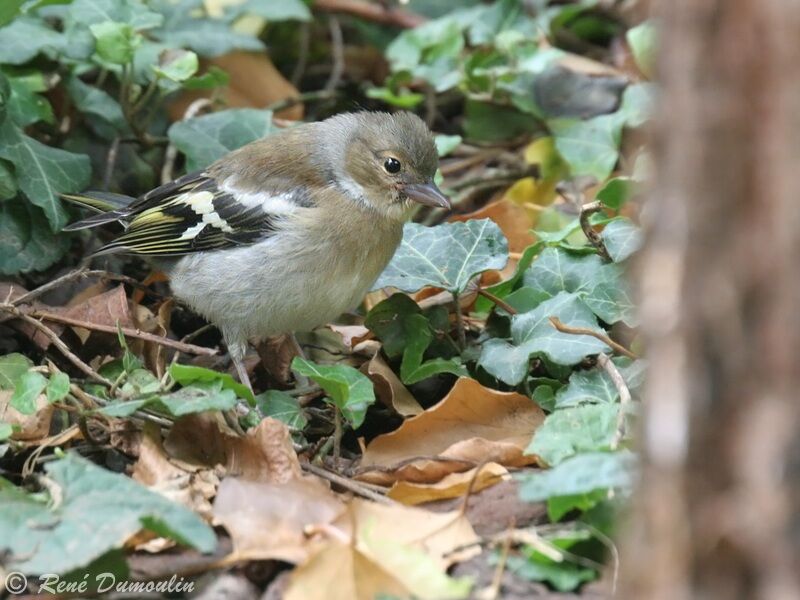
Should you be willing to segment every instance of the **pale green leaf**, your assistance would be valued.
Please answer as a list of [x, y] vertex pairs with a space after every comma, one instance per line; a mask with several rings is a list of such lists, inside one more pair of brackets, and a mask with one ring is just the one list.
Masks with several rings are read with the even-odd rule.
[[19, 65], [26, 63], [35, 57], [41, 52], [47, 49], [53, 50], [58, 49], [63, 45], [63, 35], [43, 25], [41, 21], [26, 17], [20, 17], [4, 27], [0, 28], [0, 63]]
[[302, 0], [280, 0], [278, 3], [273, 0], [248, 0], [242, 8], [246, 12], [257, 15], [265, 19], [269, 22], [274, 21], [294, 20], [307, 21], [311, 20], [311, 13], [309, 9]]
[[204, 168], [231, 151], [274, 132], [275, 128], [272, 124], [272, 111], [249, 109], [231, 109], [174, 123], [168, 130], [169, 137], [178, 149], [186, 155], [188, 171]]
[[201, 367], [174, 363], [169, 366], [169, 373], [172, 378], [179, 383], [184, 386], [198, 382], [207, 383], [220, 381], [222, 389], [230, 389], [240, 398], [246, 399], [252, 404], [254, 401], [254, 397], [250, 389], [245, 385], [235, 380], [230, 374], [219, 372]]
[[623, 261], [629, 257], [639, 249], [643, 243], [643, 235], [640, 228], [634, 224], [628, 219], [623, 217], [619, 217], [608, 223], [603, 230], [602, 234], [602, 238], [609, 255], [614, 262], [619, 262]]
[[626, 31], [626, 37], [627, 41], [637, 65], [643, 74], [649, 78], [653, 78], [657, 54], [657, 30], [654, 24], [648, 20]]
[[13, 390], [18, 379], [27, 372], [33, 365], [32, 361], [23, 355], [18, 353], [12, 353], [4, 356], [0, 356], [0, 390]]
[[536, 431], [525, 453], [537, 455], [551, 466], [557, 465], [565, 459], [578, 453], [604, 450], [608, 450], [615, 434], [617, 418], [620, 408], [619, 404], [589, 404], [581, 406], [557, 410], [546, 417], [545, 421]]
[[303, 430], [307, 424], [307, 418], [303, 409], [296, 398], [285, 392], [277, 390], [269, 390], [256, 396], [256, 405], [260, 411], [265, 417], [271, 417], [279, 420], [291, 427], [298, 430]]
[[43, 392], [47, 384], [47, 380], [42, 374], [35, 371], [28, 371], [17, 380], [14, 391], [10, 400], [10, 405], [23, 415], [33, 415], [36, 411], [36, 400]]
[[376, 401], [371, 380], [354, 368], [346, 365], [319, 365], [299, 357], [295, 357], [292, 363], [292, 368], [296, 373], [309, 377], [324, 389], [334, 404], [351, 425], [356, 429], [363, 423], [368, 407]]
[[26, 135], [8, 119], [0, 127], [0, 157], [9, 161], [14, 165], [20, 188], [32, 203], [43, 209], [53, 231], [58, 231], [67, 223], [67, 214], [59, 199], [60, 194], [83, 190], [88, 185], [91, 173], [89, 157], [48, 146]]
[[65, 373], [59, 371], [53, 374], [47, 383], [46, 392], [47, 399], [50, 403], [62, 401], [68, 394], [70, 390], [70, 383], [69, 376]]
[[0, 548], [15, 557], [14, 568], [29, 574], [52, 573], [62, 574], [87, 565], [111, 549], [121, 548], [126, 541], [143, 528], [193, 547], [202, 552], [210, 552], [216, 547], [216, 538], [212, 528], [190, 510], [148, 490], [125, 475], [112, 473], [71, 452], [63, 459], [45, 464], [46, 473], [59, 497], [47, 499], [25, 493], [22, 489], [11, 486], [0, 487], [0, 503], [4, 508], [0, 513]]
[[596, 452], [578, 454], [562, 462], [554, 468], [520, 477], [520, 497], [527, 502], [538, 502], [554, 497], [589, 493], [601, 489], [613, 489], [628, 492], [632, 489], [636, 474], [637, 460], [635, 455], [627, 450], [612, 453]]
[[407, 292], [413, 292], [428, 286], [444, 288], [455, 294], [463, 293], [472, 278], [487, 270], [504, 268], [508, 258], [508, 244], [499, 227], [490, 218], [463, 222], [444, 223], [434, 227], [427, 227], [412, 222], [405, 226], [403, 240], [389, 265], [373, 288], [394, 287]]

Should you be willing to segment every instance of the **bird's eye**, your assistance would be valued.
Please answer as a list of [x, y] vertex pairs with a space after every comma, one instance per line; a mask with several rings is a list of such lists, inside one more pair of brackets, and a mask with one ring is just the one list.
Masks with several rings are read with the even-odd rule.
[[390, 157], [385, 160], [384, 164], [384, 168], [388, 173], [393, 174], [398, 173], [401, 169], [401, 165], [400, 161], [392, 157]]

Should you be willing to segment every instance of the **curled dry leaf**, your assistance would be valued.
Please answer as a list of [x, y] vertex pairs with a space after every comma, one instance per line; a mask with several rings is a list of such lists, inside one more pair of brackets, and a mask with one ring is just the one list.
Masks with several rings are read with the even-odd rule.
[[330, 540], [309, 560], [294, 571], [284, 598], [288, 600], [370, 600], [382, 593], [404, 598], [411, 596], [424, 599], [465, 597], [469, 589], [469, 583], [448, 578], [445, 571], [452, 563], [467, 559], [479, 553], [478, 539], [468, 521], [458, 512], [438, 513], [397, 505], [388, 506], [355, 498], [348, 506], [348, 510], [332, 525]]
[[[121, 327], [125, 328], [134, 326], [127, 298], [123, 284], [102, 293], [97, 293], [101, 288], [93, 285], [84, 292], [95, 294], [87, 297], [83, 293], [77, 297], [66, 307], [58, 307], [47, 310], [50, 312], [89, 323], [116, 327], [118, 322]], [[85, 345], [90, 336], [98, 333], [79, 327], [70, 327]], [[102, 333], [98, 335], [110, 335]]]
[[214, 496], [219, 485], [219, 477], [214, 469], [192, 465], [170, 459], [163, 447], [159, 430], [153, 423], [146, 423], [138, 449], [139, 457], [133, 468], [132, 477], [152, 490], [191, 509], [207, 520], [211, 520], [211, 500]]
[[464, 496], [471, 487], [471, 492], [476, 493], [480, 491], [510, 478], [507, 469], [496, 463], [488, 463], [463, 472], [457, 473], [451, 473], [436, 483], [430, 484], [425, 484], [402, 481], [396, 482], [388, 492], [388, 497], [408, 505], [415, 505], [427, 502]]
[[333, 522], [345, 509], [344, 503], [321, 481], [309, 477], [293, 479], [282, 483], [255, 482], [232, 477], [224, 478], [214, 502], [213, 511], [215, 523], [224, 526], [231, 536], [235, 552], [252, 560], [276, 559], [297, 564], [307, 561], [323, 541], [319, 535], [306, 535], [307, 531], [321, 529]]
[[265, 339], [257, 346], [257, 351], [262, 365], [268, 374], [274, 381], [283, 386], [288, 384], [292, 380], [291, 363], [294, 357], [297, 356], [297, 349], [291, 338], [291, 334], [281, 334], [283, 335], [272, 336]]
[[12, 390], [1, 390], [0, 395], [0, 422], [19, 427], [11, 436], [13, 440], [29, 442], [39, 440], [48, 436], [54, 408], [48, 401], [44, 394], [40, 394], [35, 401], [36, 413], [29, 415], [22, 414], [10, 405], [10, 401], [13, 394]]
[[276, 483], [285, 482], [300, 476], [301, 468], [286, 425], [275, 419], [268, 417], [242, 437], [235, 434], [224, 423], [220, 414], [211, 412], [185, 416], [176, 422], [163, 445], [171, 457], [196, 465], [214, 466], [221, 465], [228, 476], [238, 476], [248, 480]]
[[522, 466], [534, 463], [537, 457], [523, 455], [532, 434], [544, 420], [544, 413], [530, 398], [514, 392], [501, 392], [484, 387], [474, 379], [462, 377], [444, 399], [428, 410], [404, 422], [396, 431], [377, 437], [368, 445], [361, 462], [363, 470], [358, 476], [362, 480], [385, 485], [398, 481], [429, 483], [439, 481], [449, 473], [463, 471], [487, 461], [496, 462], [504, 466]]
[[422, 413], [424, 409], [419, 404], [410, 392], [384, 360], [378, 351], [366, 365], [367, 374], [374, 384], [377, 397], [386, 405], [404, 417], [416, 415]]
[[343, 344], [351, 351], [360, 343], [372, 337], [372, 335], [368, 328], [362, 325], [347, 325], [329, 324], [327, 327], [341, 336]]

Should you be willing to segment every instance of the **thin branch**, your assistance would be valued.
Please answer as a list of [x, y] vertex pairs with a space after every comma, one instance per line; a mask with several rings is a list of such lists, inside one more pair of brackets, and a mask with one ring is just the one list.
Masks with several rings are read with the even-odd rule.
[[519, 314], [517, 310], [505, 301], [484, 289], [479, 288], [477, 291], [478, 294], [484, 297], [493, 303], [498, 307], [506, 311], [511, 315]]
[[310, 28], [309, 23], [305, 22], [301, 24], [299, 31], [299, 43], [298, 54], [293, 71], [290, 78], [291, 83], [298, 88], [307, 67], [310, 43]]
[[104, 191], [108, 191], [116, 164], [120, 143], [120, 137], [118, 136], [113, 139], [107, 154], [105, 169], [103, 179], [102, 188]]
[[406, 10], [396, 9], [379, 2], [372, 3], [361, 0], [316, 0], [313, 6], [315, 10], [350, 14], [362, 19], [384, 24], [405, 28], [413, 28], [425, 22], [426, 18], [420, 15]]
[[331, 40], [332, 70], [329, 77], [323, 89], [330, 94], [338, 87], [345, 69], [345, 65], [343, 39], [340, 23], [337, 17], [331, 16], [329, 19], [329, 28]]
[[385, 505], [398, 505], [397, 502], [361, 485], [360, 483], [337, 474], [326, 469], [309, 463], [301, 463], [301, 467], [305, 470], [353, 492], [363, 497]]
[[620, 396], [620, 405], [617, 417], [616, 431], [610, 446], [612, 450], [616, 449], [621, 441], [625, 434], [625, 418], [629, 404], [631, 403], [631, 395], [626, 383], [622, 375], [614, 363], [604, 354], [599, 354], [597, 361], [599, 366], [608, 374], [615, 386]]
[[15, 316], [28, 323], [41, 332], [57, 347], [62, 354], [80, 370], [90, 378], [103, 384], [110, 387], [114, 384], [98, 373], [71, 351], [55, 332], [36, 319], [28, 315], [22, 313], [17, 309], [12, 307], [4, 306], [5, 310], [10, 310]]
[[16, 306], [27, 303], [49, 291], [71, 281], [87, 277], [98, 277], [105, 280], [122, 282], [147, 291], [155, 297], [162, 297], [161, 295], [151, 291], [148, 287], [135, 279], [127, 276], [112, 273], [102, 270], [98, 270], [78, 269], [49, 282], [11, 301], [10, 304]]
[[120, 331], [127, 337], [135, 338], [172, 348], [181, 352], [189, 354], [211, 356], [219, 353], [214, 349], [185, 343], [134, 329], [110, 326], [85, 321], [61, 315], [38, 311], [32, 311], [26, 314], [36, 318], [91, 330], [114, 334]]
[[638, 356], [620, 344], [616, 342], [606, 335], [589, 328], [568, 326], [564, 324], [556, 317], [551, 316], [549, 319], [554, 328], [563, 333], [578, 335], [587, 335], [595, 338], [603, 342], [616, 352], [634, 360], [638, 358]]
[[610, 257], [601, 236], [593, 227], [589, 222], [589, 217], [602, 209], [602, 205], [599, 201], [596, 201], [582, 205], [579, 219], [582, 230], [591, 244], [597, 251], [601, 257], [608, 261], [612, 261]]

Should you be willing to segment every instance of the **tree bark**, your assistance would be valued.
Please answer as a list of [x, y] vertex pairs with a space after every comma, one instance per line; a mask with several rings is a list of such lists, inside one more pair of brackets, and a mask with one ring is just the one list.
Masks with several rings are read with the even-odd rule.
[[660, 79], [663, 83], [662, 110], [654, 145], [658, 175], [643, 216], [649, 227], [649, 241], [638, 266], [642, 316], [650, 363], [641, 440], [644, 458], [643, 479], [623, 549], [621, 597], [653, 600], [756, 598], [760, 600], [800, 598], [800, 3], [775, 0], [660, 0]]

